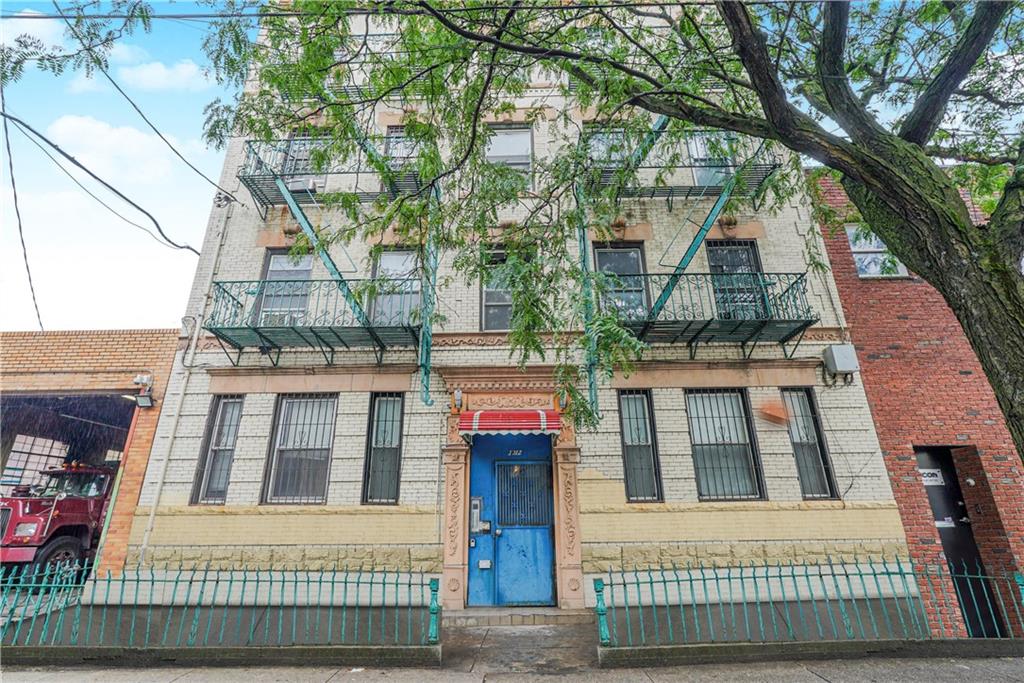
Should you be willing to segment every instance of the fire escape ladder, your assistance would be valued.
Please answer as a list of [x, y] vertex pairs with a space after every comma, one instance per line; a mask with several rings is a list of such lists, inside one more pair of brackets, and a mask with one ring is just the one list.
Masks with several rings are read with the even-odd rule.
[[367, 331], [377, 348], [378, 363], [382, 361], [382, 355], [386, 347], [373, 328], [370, 320], [357, 298], [331, 257], [326, 248], [322, 246], [319, 236], [302, 209], [289, 189], [286, 182], [274, 169], [270, 169], [274, 176], [274, 180], [281, 193], [291, 213], [317, 253], [329, 274], [334, 280], [357, 320]]
[[763, 143], [753, 155], [741, 164], [729, 178], [723, 186], [721, 192], [672, 273], [667, 280], [665, 285], [649, 311], [646, 323], [641, 330], [639, 337], [643, 339], [651, 325], [658, 317], [670, 299], [679, 281], [696, 254], [708, 233], [714, 225], [730, 199], [739, 179], [747, 168], [759, 158], [763, 147]]

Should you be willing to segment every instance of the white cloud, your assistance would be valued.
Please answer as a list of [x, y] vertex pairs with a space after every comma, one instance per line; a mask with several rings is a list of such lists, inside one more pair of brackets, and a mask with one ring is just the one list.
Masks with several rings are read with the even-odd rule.
[[137, 64], [149, 58], [149, 52], [141, 47], [136, 45], [125, 43], [117, 42], [112, 47], [109, 54], [109, 59], [111, 63], [118, 64]]
[[[27, 34], [39, 39], [46, 46], [62, 44], [64, 35], [62, 23], [59, 19], [22, 19], [14, 18], [0, 21], [0, 44], [7, 45], [13, 45], [17, 37]], [[38, 15], [44, 14], [34, 10], [26, 9], [17, 13], [15, 17]]]
[[103, 92], [109, 91], [110, 89], [106, 81], [98, 78], [94, 75], [90, 77], [83, 72], [76, 74], [67, 87], [68, 92], [75, 94]]
[[142, 90], [155, 91], [188, 91], [193, 92], [205, 90], [215, 85], [202, 71], [200, 67], [190, 59], [184, 59], [169, 67], [162, 62], [150, 62], [118, 69], [119, 79], [124, 83]]
[[[184, 166], [157, 136], [130, 126], [115, 126], [89, 116], [63, 115], [46, 128], [48, 136], [93, 171], [112, 184], [141, 187], [165, 184]], [[193, 163], [201, 164], [210, 153], [199, 140], [179, 141], [169, 134], [167, 139]]]

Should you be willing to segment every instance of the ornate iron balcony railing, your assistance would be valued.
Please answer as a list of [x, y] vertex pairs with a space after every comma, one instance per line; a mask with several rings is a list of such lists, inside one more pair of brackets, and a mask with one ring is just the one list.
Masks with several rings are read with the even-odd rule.
[[[819, 319], [808, 300], [806, 275], [801, 273], [706, 273], [617, 275], [598, 273], [599, 299], [603, 310], [616, 312], [625, 326], [647, 341], [674, 343], [725, 342], [790, 341]], [[662, 308], [652, 318], [652, 309], [667, 287], [670, 291]]]
[[290, 347], [313, 347], [325, 352], [355, 347], [417, 346], [420, 325], [420, 279], [376, 279], [372, 280], [347, 280], [355, 301], [350, 302], [335, 280], [265, 280], [214, 282], [214, 304], [204, 328], [235, 349], [251, 347], [278, 350]]

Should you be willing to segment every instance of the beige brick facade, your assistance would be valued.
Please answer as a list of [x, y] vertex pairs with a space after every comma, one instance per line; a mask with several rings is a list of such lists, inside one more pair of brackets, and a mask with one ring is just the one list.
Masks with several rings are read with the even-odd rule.
[[[145, 544], [147, 561], [286, 562], [316, 564], [331, 561], [438, 568], [447, 529], [444, 458], [452, 391], [465, 387], [445, 376], [487, 375], [512, 364], [503, 335], [480, 332], [480, 285], [454, 273], [451, 254], [441, 255], [438, 308], [447, 321], [434, 329], [432, 407], [421, 403], [415, 351], [391, 348], [378, 368], [371, 350], [338, 351], [330, 367], [316, 350], [284, 350], [278, 368], [256, 350], [245, 350], [235, 368], [215, 340], [201, 333], [194, 357], [180, 351], [167, 397], [185, 392], [180, 415], [174, 416], [167, 399], [131, 534], [131, 557], [137, 560]], [[685, 345], [653, 345], [630, 377], [617, 376], [599, 388], [602, 422], [596, 430], [577, 433], [578, 533], [584, 572], [601, 571], [616, 563], [646, 563], [705, 558], [720, 561], [894, 555], [904, 551], [904, 537], [861, 382], [831, 386], [822, 379], [821, 360], [825, 346], [845, 340], [843, 315], [830, 274], [810, 271], [807, 294], [819, 318], [790, 360], [777, 344], [761, 343], [746, 360], [738, 344], [706, 344], [692, 360]], [[723, 503], [698, 500], [684, 390], [709, 387], [742, 387], [748, 394], [765, 488], [765, 500]], [[326, 504], [319, 506], [260, 505], [276, 402], [279, 394], [304, 391], [338, 394]], [[210, 314], [212, 281], [260, 279], [266, 248], [290, 244], [283, 231], [294, 223], [283, 207], [271, 207], [265, 221], [248, 203], [213, 209], [188, 308], [194, 322]], [[812, 387], [840, 499], [803, 501], [788, 429], [763, 416], [762, 408], [779, 402], [781, 387]], [[626, 503], [616, 388], [651, 389], [664, 503]], [[385, 507], [360, 505], [371, 391], [404, 391], [399, 506]], [[756, 238], [765, 272], [807, 273], [807, 244], [823, 249], [805, 196], [774, 212], [738, 211], [736, 227], [717, 236]], [[226, 501], [222, 506], [189, 505], [213, 393], [243, 393], [244, 401]], [[694, 225], [683, 220], [692, 206], [685, 201], [627, 200], [622, 202], [623, 238], [641, 241], [647, 272], [670, 273], [692, 238]], [[369, 276], [368, 245], [331, 246], [335, 262], [357, 267], [345, 277]], [[545, 157], [561, 133], [551, 116], [534, 124], [534, 156]], [[235, 175], [243, 157], [243, 141], [230, 144], [221, 184], [247, 198]], [[707, 272], [707, 258], [702, 248], [689, 270]], [[308, 211], [315, 225], [338, 219]], [[711, 198], [694, 207], [693, 216], [705, 215]], [[321, 263], [315, 261], [313, 278], [328, 279]]]

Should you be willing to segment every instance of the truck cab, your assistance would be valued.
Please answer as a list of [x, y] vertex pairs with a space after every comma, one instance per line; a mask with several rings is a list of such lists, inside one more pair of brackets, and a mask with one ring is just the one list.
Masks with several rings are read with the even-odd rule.
[[38, 484], [16, 486], [8, 497], [0, 497], [0, 564], [5, 566], [26, 563], [47, 566], [59, 563], [80, 563], [94, 555], [101, 533], [115, 478], [117, 463], [95, 466], [72, 462], [61, 467], [43, 470], [44, 480]]

